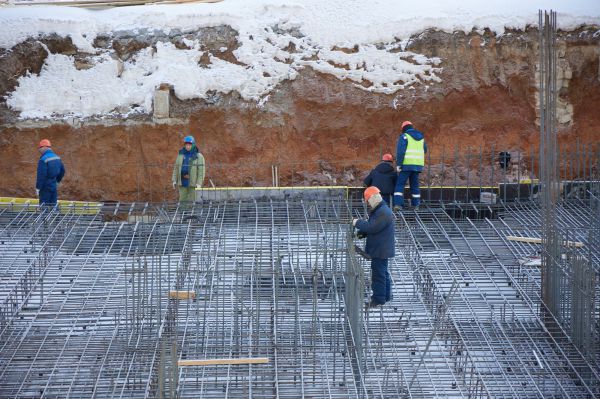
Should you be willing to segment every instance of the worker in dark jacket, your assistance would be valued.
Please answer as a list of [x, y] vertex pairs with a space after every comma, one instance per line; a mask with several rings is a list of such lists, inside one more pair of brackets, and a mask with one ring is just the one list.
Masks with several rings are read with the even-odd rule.
[[358, 229], [359, 233], [366, 234], [367, 238], [365, 252], [371, 257], [372, 289], [373, 293], [370, 301], [365, 307], [372, 308], [384, 304], [392, 299], [391, 284], [391, 278], [388, 269], [388, 260], [395, 256], [394, 235], [394, 218], [391, 210], [383, 200], [377, 187], [371, 186], [364, 191], [364, 198], [368, 205], [370, 210], [368, 219], [353, 219], [353, 226]]
[[39, 201], [40, 205], [56, 205], [57, 201], [57, 189], [58, 185], [63, 179], [65, 172], [64, 166], [59, 156], [54, 153], [51, 148], [51, 142], [47, 139], [42, 139], [38, 146], [38, 151], [42, 154], [38, 162], [36, 185], [36, 192], [39, 197]]
[[397, 144], [397, 166], [398, 176], [394, 196], [394, 211], [404, 208], [404, 188], [408, 179], [410, 185], [411, 201], [411, 205], [418, 209], [420, 202], [420, 198], [419, 177], [424, 167], [425, 155], [427, 151], [427, 146], [425, 142], [423, 133], [415, 129], [410, 121], [406, 121], [402, 123], [402, 132]]
[[363, 181], [366, 186], [374, 186], [379, 188], [382, 197], [388, 206], [390, 205], [390, 201], [395, 189], [397, 175], [393, 163], [393, 158], [391, 154], [384, 154], [381, 161], [369, 174]]

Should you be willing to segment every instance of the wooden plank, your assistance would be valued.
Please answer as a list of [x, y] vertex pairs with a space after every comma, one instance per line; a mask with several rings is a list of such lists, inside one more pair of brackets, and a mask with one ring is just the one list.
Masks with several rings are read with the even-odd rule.
[[179, 291], [171, 290], [173, 291], [169, 291], [169, 297], [172, 299], [177, 299], [181, 300], [188, 299], [195, 299], [196, 297], [196, 292], [194, 291]]
[[270, 362], [268, 358], [240, 358], [232, 359], [234, 358], [227, 359], [184, 359], [178, 361], [178, 366], [182, 367], [187, 366], [198, 366], [221, 365], [227, 365], [250, 364], [262, 364]]
[[[543, 243], [541, 238], [528, 237], [506, 236], [507, 240], [514, 241], [539, 244]], [[581, 242], [568, 241], [564, 241], [562, 245], [569, 246], [580, 248], [584, 246], [585, 245]]]

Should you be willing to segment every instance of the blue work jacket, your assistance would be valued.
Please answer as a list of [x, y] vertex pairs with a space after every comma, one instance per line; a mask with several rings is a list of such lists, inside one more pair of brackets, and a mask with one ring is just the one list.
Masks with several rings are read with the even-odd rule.
[[[425, 168], [421, 165], [404, 165], [404, 158], [406, 153], [407, 147], [407, 140], [406, 135], [410, 135], [413, 139], [419, 141], [424, 139], [423, 133], [413, 128], [408, 128], [405, 132], [401, 134], [398, 140], [397, 146], [396, 157], [397, 165], [401, 167], [402, 171], [412, 171], [421, 172]], [[427, 154], [427, 144], [423, 141], [424, 149], [424, 153]]]
[[56, 191], [58, 182], [59, 184], [63, 178], [65, 173], [65, 169], [60, 157], [55, 154], [50, 148], [42, 154], [38, 162], [36, 185], [36, 189], [43, 191]]

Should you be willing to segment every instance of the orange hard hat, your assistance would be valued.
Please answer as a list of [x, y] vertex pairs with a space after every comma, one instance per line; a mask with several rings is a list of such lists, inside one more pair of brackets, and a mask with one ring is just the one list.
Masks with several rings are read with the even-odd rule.
[[373, 186], [369, 186], [371, 187], [367, 187], [364, 192], [364, 200], [367, 201], [374, 195], [380, 193], [380, 191], [377, 187]]
[[408, 121], [404, 121], [401, 126], [402, 130], [405, 126], [412, 125], [412, 122]]
[[382, 161], [393, 161], [393, 156], [391, 154], [387, 153], [382, 156]]
[[49, 140], [47, 139], [42, 139], [39, 143], [38, 148], [45, 147], [51, 147], [51, 144]]

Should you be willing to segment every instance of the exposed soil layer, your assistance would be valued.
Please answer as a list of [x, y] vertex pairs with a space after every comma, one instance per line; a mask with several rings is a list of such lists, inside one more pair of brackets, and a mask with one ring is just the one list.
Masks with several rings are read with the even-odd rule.
[[[433, 163], [452, 163], [455, 154], [465, 154], [469, 146], [474, 154], [483, 150], [485, 163], [501, 150], [532, 152], [539, 143], [539, 128], [536, 124], [536, 90], [537, 34], [535, 29], [497, 37], [489, 32], [464, 34], [429, 31], [414, 37], [406, 50], [442, 58], [442, 83], [414, 87], [392, 95], [370, 93], [331, 76], [304, 69], [295, 80], [281, 83], [264, 106], [242, 100], [238, 95], [216, 93], [207, 100], [182, 101], [171, 95], [171, 120], [155, 123], [149, 115], [125, 120], [90, 120], [67, 123], [62, 121], [19, 121], [16, 113], [6, 107], [5, 100], [0, 100], [0, 196], [33, 196], [37, 158], [36, 145], [41, 138], [49, 138], [66, 165], [68, 175], [60, 188], [59, 197], [82, 200], [132, 200], [155, 201], [174, 199], [176, 194], [170, 187], [172, 163], [185, 135], [194, 134], [208, 163], [206, 185], [271, 185], [273, 165], [277, 165], [281, 184], [358, 184], [382, 153], [394, 151], [401, 121], [409, 118], [426, 136]], [[560, 33], [559, 56], [560, 117], [559, 142], [569, 145], [576, 140], [588, 147], [600, 143], [600, 35], [592, 35], [597, 29], [588, 28]], [[39, 73], [48, 51], [72, 54], [76, 60], [85, 59], [86, 54], [77, 54], [70, 39], [46, 38], [45, 48], [36, 41], [28, 41], [0, 54], [0, 97], [14, 90], [18, 78], [28, 72]], [[205, 48], [234, 63], [235, 30], [219, 27], [196, 33], [194, 37], [202, 38]], [[133, 53], [157, 41], [148, 35], [135, 39], [122, 34], [98, 39], [95, 45], [100, 48], [112, 48], [123, 61]], [[178, 45], [184, 44], [176, 34], [171, 40]], [[226, 53], [215, 50], [228, 47]]]

